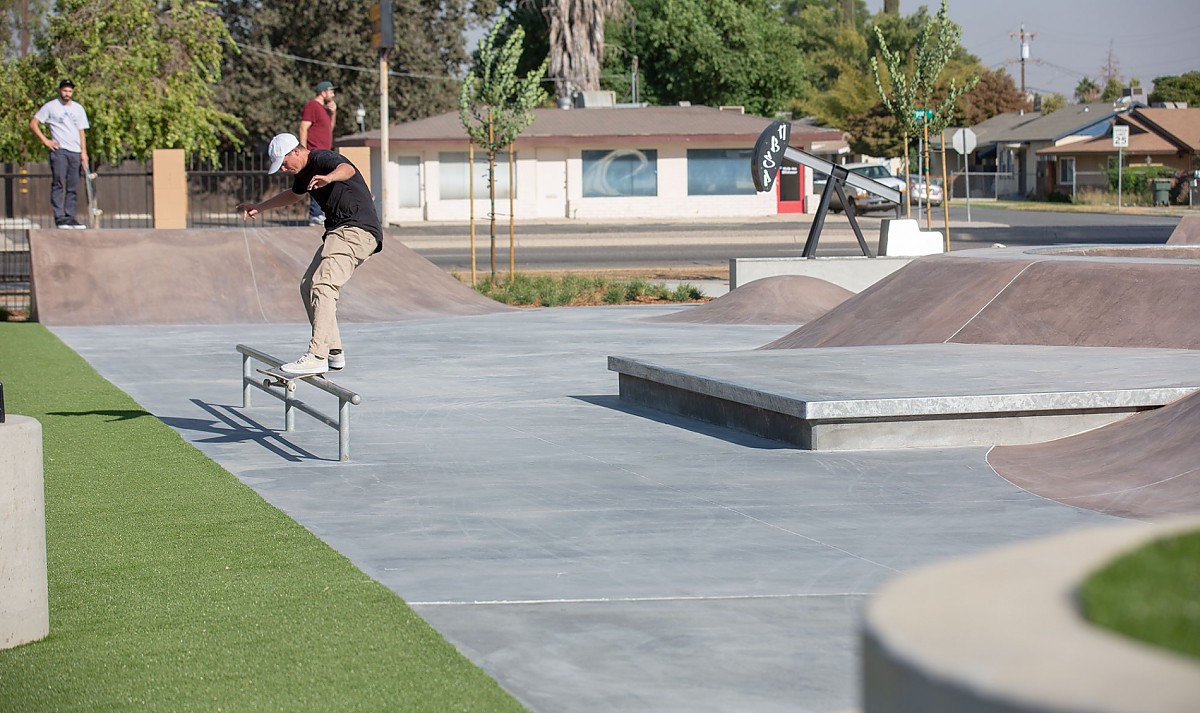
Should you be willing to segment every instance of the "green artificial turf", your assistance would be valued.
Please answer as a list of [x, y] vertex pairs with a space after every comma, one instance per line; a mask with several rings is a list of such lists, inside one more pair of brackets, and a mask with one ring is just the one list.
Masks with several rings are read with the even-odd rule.
[[1082, 589], [1081, 598], [1085, 616], [1095, 624], [1143, 641], [1200, 659], [1200, 531], [1160, 540], [1118, 559], [1089, 578]]
[[524, 709], [390, 592], [183, 440], [106, 380], [39, 324], [0, 323], [0, 375], [8, 412], [38, 418], [43, 430], [51, 632], [47, 639], [0, 652], [0, 711], [113, 710], [135, 708], [160, 710], [377, 711], [508, 711]]

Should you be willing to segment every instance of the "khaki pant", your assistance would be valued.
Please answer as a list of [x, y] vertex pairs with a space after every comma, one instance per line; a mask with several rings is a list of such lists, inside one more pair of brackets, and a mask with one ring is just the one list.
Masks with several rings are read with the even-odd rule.
[[348, 281], [356, 268], [372, 255], [377, 246], [377, 239], [369, 232], [361, 228], [345, 226], [327, 232], [321, 247], [316, 253], [300, 284], [300, 292], [313, 330], [308, 352], [327, 359], [330, 349], [338, 350], [342, 348], [336, 317], [336, 308], [341, 287]]

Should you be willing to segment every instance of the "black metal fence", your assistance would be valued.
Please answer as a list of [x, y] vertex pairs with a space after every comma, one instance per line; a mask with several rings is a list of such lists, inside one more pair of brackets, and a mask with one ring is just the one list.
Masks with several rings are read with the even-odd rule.
[[[234, 210], [240, 202], [259, 201], [291, 188], [293, 177], [281, 172], [268, 176], [269, 159], [263, 154], [224, 154], [217, 163], [197, 158], [190, 160], [187, 167], [189, 211], [188, 226], [195, 228], [215, 228], [242, 225], [242, 216]], [[307, 200], [273, 211], [259, 218], [260, 225], [302, 225], [307, 223], [308, 215]]]
[[[50, 206], [50, 172], [48, 162], [21, 164], [0, 164], [0, 319], [3, 312], [20, 315], [29, 311], [31, 271], [28, 230], [53, 227], [55, 223]], [[281, 173], [267, 176], [268, 159], [262, 154], [225, 154], [216, 162], [194, 158], [187, 164], [188, 226], [192, 228], [214, 228], [240, 226], [243, 220], [234, 208], [239, 202], [258, 201], [290, 188], [292, 177]], [[101, 228], [153, 228], [153, 166], [150, 160], [93, 166], [93, 205], [88, 202], [86, 184], [81, 180], [76, 218], [81, 222]], [[301, 202], [272, 211], [259, 219], [259, 225], [302, 225], [307, 223], [307, 202]]]

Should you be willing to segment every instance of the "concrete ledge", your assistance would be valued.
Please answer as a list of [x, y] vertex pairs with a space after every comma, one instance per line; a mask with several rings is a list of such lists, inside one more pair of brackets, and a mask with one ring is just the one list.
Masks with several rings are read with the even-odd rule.
[[780, 275], [802, 275], [824, 280], [854, 292], [860, 292], [908, 264], [913, 258], [901, 257], [868, 258], [864, 256], [820, 257], [813, 258], [791, 257], [757, 258], [734, 258], [729, 261], [730, 290], [755, 280]]
[[914, 257], [944, 253], [944, 240], [942, 232], [932, 231], [922, 231], [916, 219], [898, 219], [884, 218], [881, 223], [878, 256], [901, 256]]
[[49, 633], [49, 618], [41, 425], [35, 419], [10, 414], [0, 426], [0, 650], [42, 639]]
[[1200, 351], [1173, 350], [938, 344], [822, 348], [627, 357], [609, 356], [608, 368], [618, 373], [621, 400], [785, 442], [808, 450], [846, 450], [1010, 444], [1046, 441], [1103, 426], [1143, 410], [1159, 407], [1200, 389]]
[[1140, 523], [1086, 530], [1014, 546], [980, 556], [926, 567], [892, 581], [874, 598], [868, 610], [863, 631], [862, 703], [864, 713], [925, 713], [929, 711], [979, 711], [989, 713], [1079, 712], [1140, 713], [1191, 713], [1200, 701], [1200, 662], [1088, 624], [1078, 613], [1075, 599], [1078, 586], [1091, 573], [1121, 555], [1159, 538], [1200, 529], [1200, 519], [1192, 518], [1153, 525]]

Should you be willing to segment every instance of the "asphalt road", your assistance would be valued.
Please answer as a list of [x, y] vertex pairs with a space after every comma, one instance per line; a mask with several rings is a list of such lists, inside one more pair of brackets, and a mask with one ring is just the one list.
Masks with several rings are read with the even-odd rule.
[[[798, 256], [802, 254], [811, 223], [811, 216], [772, 216], [761, 219], [694, 222], [647, 222], [634, 224], [617, 222], [518, 222], [515, 228], [516, 259], [519, 270], [692, 269], [726, 269], [730, 258]], [[972, 205], [970, 223], [963, 207], [951, 209], [951, 250], [993, 245], [1110, 244], [1157, 244], [1165, 242], [1179, 220], [1176, 216], [1017, 211]], [[470, 230], [467, 224], [416, 224], [391, 228], [388, 233], [447, 271], [470, 271]], [[855, 255], [862, 254], [845, 215], [830, 215], [818, 243], [817, 256]], [[490, 263], [490, 240], [487, 222], [476, 223], [476, 267], [486, 271]], [[507, 272], [509, 261], [508, 222], [496, 225], [496, 269]], [[858, 218], [865, 241], [873, 252], [877, 248], [881, 214]], [[944, 232], [944, 220], [937, 210], [931, 221], [931, 229]]]

